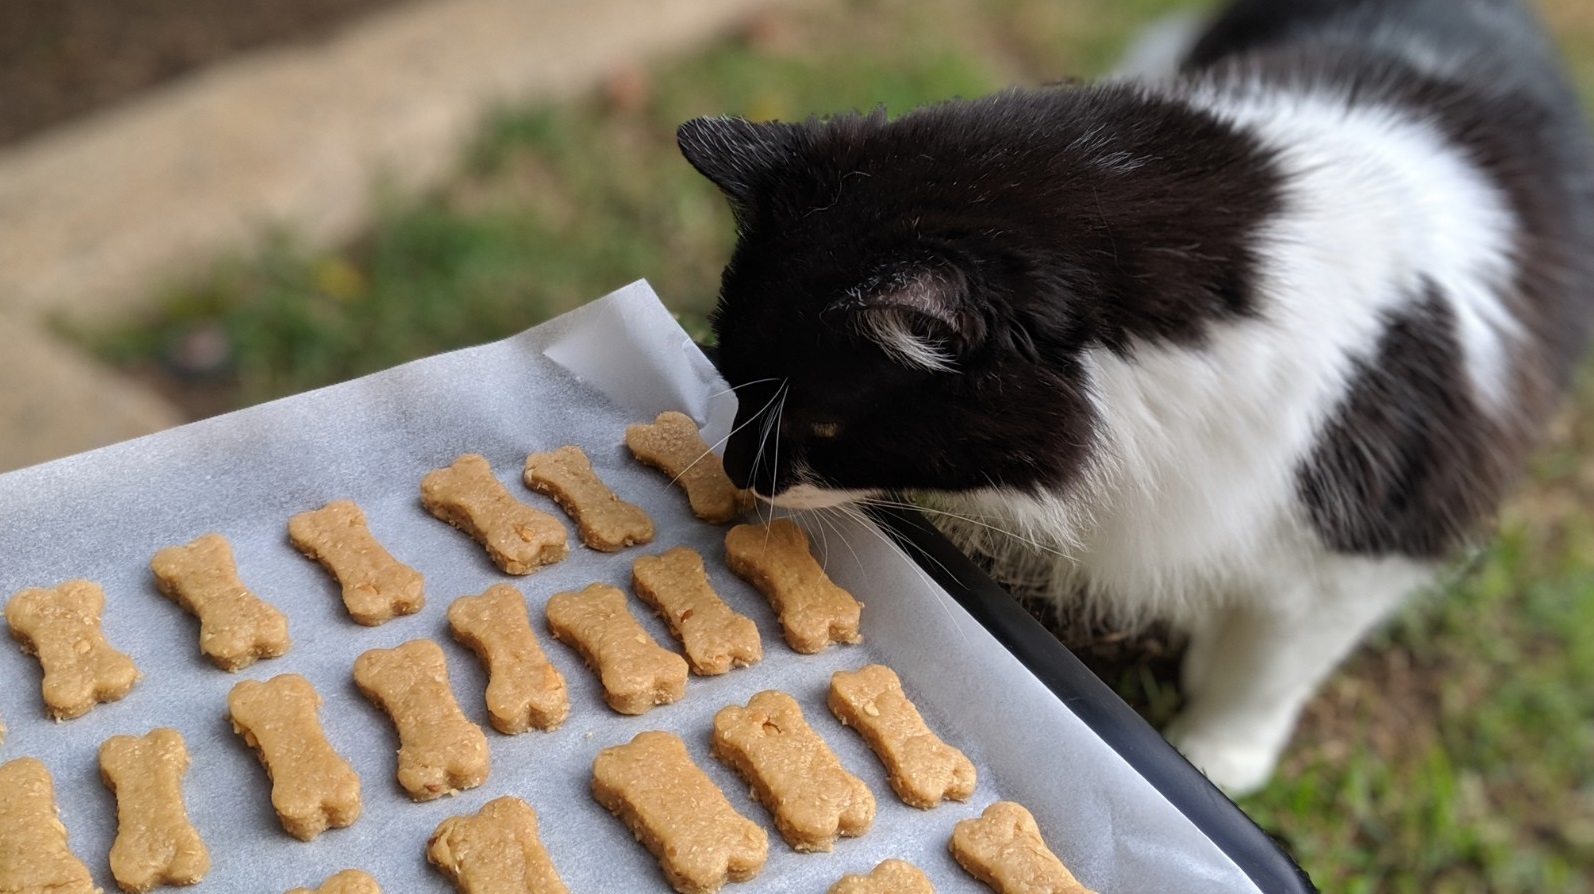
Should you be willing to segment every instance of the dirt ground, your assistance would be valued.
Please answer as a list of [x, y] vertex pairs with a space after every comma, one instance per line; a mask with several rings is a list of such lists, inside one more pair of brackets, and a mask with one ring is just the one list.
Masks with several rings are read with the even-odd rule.
[[0, 10], [0, 145], [21, 139], [31, 133], [238, 52], [274, 43], [315, 40], [362, 13], [408, 0], [106, 0], [4, 0]]

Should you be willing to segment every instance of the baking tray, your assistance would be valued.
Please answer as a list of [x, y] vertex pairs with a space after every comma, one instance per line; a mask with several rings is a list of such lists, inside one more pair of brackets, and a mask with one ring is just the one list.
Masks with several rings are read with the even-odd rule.
[[[620, 445], [624, 424], [677, 408], [699, 420], [712, 443], [728, 430], [735, 399], [645, 284], [637, 283], [521, 335], [0, 477], [0, 596], [81, 576], [98, 581], [108, 591], [104, 627], [111, 644], [134, 656], [145, 676], [126, 698], [59, 725], [44, 720], [35, 661], [14, 648], [0, 648], [0, 718], [9, 728], [0, 761], [31, 754], [51, 768], [71, 846], [111, 891], [106, 856], [115, 833], [115, 802], [98, 778], [95, 750], [110, 735], [173, 725], [185, 735], [194, 760], [184, 786], [191, 816], [210, 846], [214, 866], [198, 891], [281, 891], [353, 866], [372, 872], [390, 893], [450, 890], [423, 858], [428, 833], [446, 816], [473, 812], [496, 795], [517, 794], [539, 810], [544, 843], [572, 891], [668, 891], [653, 860], [588, 794], [590, 762], [597, 751], [653, 727], [673, 730], [737, 808], [771, 832], [770, 860], [760, 877], [728, 891], [822, 891], [842, 873], [866, 871], [885, 856], [905, 857], [927, 870], [943, 893], [986, 890], [956, 867], [944, 848], [953, 824], [1001, 797], [1027, 804], [1060, 857], [1102, 893], [1308, 891], [1304, 880], [1249, 822], [1053, 641], [918, 518], [901, 512], [861, 518], [802, 517], [829, 572], [864, 601], [864, 643], [803, 657], [786, 648], [766, 602], [723, 568], [722, 529], [697, 522], [663, 476], [632, 461]], [[575, 653], [547, 637], [541, 607], [550, 595], [598, 580], [625, 586], [632, 557], [683, 543], [701, 551], [720, 595], [757, 622], [766, 644], [763, 663], [719, 677], [690, 679], [685, 700], [634, 718], [611, 713]], [[507, 487], [531, 504], [558, 511], [517, 483], [526, 452], [580, 443], [613, 488], [652, 513], [661, 536], [651, 545], [608, 556], [576, 546], [567, 560], [521, 579], [499, 574], [474, 543], [426, 514], [417, 501], [420, 476], [464, 452], [483, 453]], [[767, 687], [790, 691], [848, 768], [869, 783], [880, 805], [873, 830], [825, 854], [797, 854], [783, 844], [743, 783], [707, 755], [712, 713]], [[362, 776], [365, 813], [354, 825], [304, 844], [284, 834], [271, 810], [266, 775], [225, 718], [225, 694], [239, 679], [264, 679], [286, 671], [308, 676], [325, 701], [320, 714], [330, 740]], [[411, 804], [393, 780], [396, 737], [385, 716], [359, 696], [349, 672], [358, 653], [422, 636], [444, 644], [454, 691], [467, 715], [487, 728], [494, 768], [485, 786], [437, 801]], [[872, 661], [894, 666], [934, 728], [970, 755], [982, 772], [974, 799], [925, 812], [900, 805], [861, 739], [829, 716], [823, 697], [830, 673]], [[559, 731], [503, 736], [486, 727], [481, 665], [449, 638], [444, 614], [451, 600], [506, 580], [522, 588], [549, 656], [569, 683], [572, 714]], [[155, 591], [147, 566], [154, 551], [211, 530], [229, 536], [243, 581], [288, 614], [294, 645], [287, 654], [228, 675], [197, 653], [197, 623]], [[349, 622], [330, 578], [286, 543], [286, 519], [335, 498], [354, 498], [387, 548], [426, 575], [426, 608], [373, 629]], [[661, 623], [632, 602], [638, 618], [660, 643], [673, 644]]]

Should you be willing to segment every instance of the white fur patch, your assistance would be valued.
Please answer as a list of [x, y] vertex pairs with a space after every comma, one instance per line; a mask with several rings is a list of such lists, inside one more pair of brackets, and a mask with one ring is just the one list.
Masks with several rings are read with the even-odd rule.
[[874, 342], [897, 361], [906, 365], [932, 371], [951, 371], [955, 368], [953, 355], [939, 344], [914, 332], [911, 325], [914, 317], [913, 313], [892, 308], [879, 308], [857, 313], [857, 325], [864, 336]]
[[[1509, 353], [1523, 333], [1508, 304], [1515, 272], [1513, 260], [1518, 225], [1501, 191], [1433, 126], [1398, 108], [1348, 107], [1343, 97], [1327, 91], [1295, 95], [1257, 85], [1250, 88], [1202, 88], [1190, 95], [1192, 103], [1242, 127], [1279, 152], [1297, 185], [1283, 231], [1274, 235], [1281, 257], [1278, 302], [1287, 313], [1304, 304], [1285, 292], [1315, 294], [1316, 300], [1362, 302], [1353, 291], [1392, 288], [1417, 296], [1421, 277], [1434, 283], [1456, 317], [1465, 370], [1481, 406], [1496, 413], [1513, 412]], [[1312, 279], [1333, 266], [1344, 271], [1319, 285]]]
[[828, 489], [809, 484], [796, 484], [765, 500], [773, 505], [783, 508], [798, 510], [810, 510], [831, 508], [846, 505], [866, 499], [874, 495], [875, 491], [865, 490]]

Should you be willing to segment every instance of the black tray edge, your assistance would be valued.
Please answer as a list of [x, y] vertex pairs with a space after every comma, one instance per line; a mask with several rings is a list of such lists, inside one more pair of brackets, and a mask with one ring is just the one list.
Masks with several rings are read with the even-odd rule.
[[1148, 781], [1215, 844], [1266, 894], [1317, 894], [1317, 888], [1284, 849], [1056, 639], [1044, 626], [915, 510], [870, 507], [865, 510], [905, 552], [1107, 744]]

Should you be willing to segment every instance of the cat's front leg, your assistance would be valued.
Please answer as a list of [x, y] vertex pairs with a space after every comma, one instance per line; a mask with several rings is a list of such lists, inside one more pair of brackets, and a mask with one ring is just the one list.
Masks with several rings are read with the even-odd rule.
[[1432, 580], [1432, 568], [1405, 561], [1335, 557], [1322, 560], [1307, 574], [1251, 600], [1215, 612], [1194, 626], [1182, 676], [1188, 706], [1165, 732], [1170, 741], [1228, 795], [1239, 796], [1256, 791], [1269, 780], [1303, 707], [1324, 679], [1366, 633], [1412, 592]]

